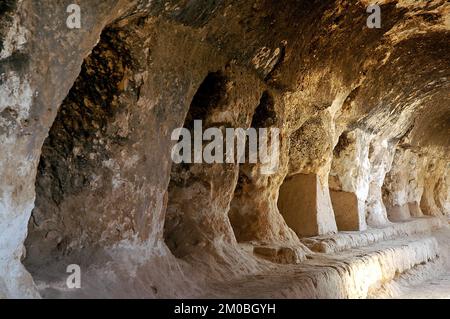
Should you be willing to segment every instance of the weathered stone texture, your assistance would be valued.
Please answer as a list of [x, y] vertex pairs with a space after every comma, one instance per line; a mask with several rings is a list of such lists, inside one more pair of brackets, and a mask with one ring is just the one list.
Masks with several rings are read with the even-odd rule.
[[[444, 0], [425, 1], [381, 0], [382, 28], [366, 28], [368, 0], [286, 1], [265, 0], [245, 1], [170, 1], [125, 0], [81, 1], [82, 28], [67, 29], [67, 1], [8, 0], [0, 2], [0, 298], [79, 297], [181, 297], [204, 296], [314, 297], [375, 297], [383, 284], [396, 279], [398, 273], [416, 269], [418, 264], [445, 269], [447, 262], [436, 257], [448, 248], [447, 237], [420, 237], [443, 226], [450, 213], [450, 112], [449, 108], [450, 74], [450, 4]], [[171, 158], [173, 129], [184, 127], [192, 131], [194, 120], [202, 120], [205, 128], [280, 128], [280, 152], [278, 169], [271, 175], [262, 174], [261, 164], [174, 164]], [[83, 288], [72, 292], [64, 288], [67, 264], [79, 263], [84, 271]]]

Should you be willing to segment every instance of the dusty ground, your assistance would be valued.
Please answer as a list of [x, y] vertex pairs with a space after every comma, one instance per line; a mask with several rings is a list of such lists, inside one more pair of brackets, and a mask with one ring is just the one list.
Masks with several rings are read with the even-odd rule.
[[408, 299], [450, 299], [450, 266], [448, 258], [450, 253], [450, 229], [439, 231], [436, 235], [443, 250], [447, 252], [446, 261], [444, 269], [432, 278], [423, 282], [418, 284], [414, 284], [404, 287], [397, 297], [397, 298]]
[[[411, 217], [450, 216], [450, 95], [450, 18], [450, 1], [379, 0], [382, 28], [368, 27], [367, 0], [213, 0], [119, 0], [81, 1], [82, 28], [65, 27], [67, 12], [66, 1], [0, 0], [0, 298], [78, 297], [101, 298], [180, 298], [195, 297], [341, 298], [394, 297], [407, 293], [407, 289], [445, 273], [448, 236], [426, 225], [404, 226]], [[271, 175], [262, 174], [263, 163], [179, 163], [171, 159], [176, 142], [171, 135], [182, 127], [192, 133], [195, 119], [220, 132], [229, 129], [279, 129], [278, 169]], [[84, 279], [80, 291], [68, 291], [66, 266], [79, 264]], [[197, 151], [207, 150], [211, 144], [197, 144]]]
[[450, 299], [450, 269], [448, 269], [446, 273], [438, 278], [427, 281], [424, 283], [416, 286], [412, 286], [408, 291], [403, 294], [399, 295], [398, 298], [407, 299]]
[[439, 258], [429, 263], [421, 264], [397, 276], [392, 282], [388, 283], [372, 294], [371, 298], [387, 298], [410, 299], [450, 299], [450, 229], [446, 227], [432, 234], [439, 244], [440, 250]]

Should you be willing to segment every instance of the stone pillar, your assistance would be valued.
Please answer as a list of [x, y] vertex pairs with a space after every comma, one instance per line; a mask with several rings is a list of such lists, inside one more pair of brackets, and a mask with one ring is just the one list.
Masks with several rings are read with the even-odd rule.
[[424, 158], [409, 148], [409, 144], [403, 143], [397, 148], [391, 169], [384, 180], [383, 189], [383, 200], [386, 207], [389, 220], [394, 221], [392, 222], [407, 220], [413, 217], [419, 217], [423, 215], [418, 203], [422, 195], [424, 189], [423, 185], [424, 183], [423, 174]]
[[368, 194], [369, 184], [369, 171], [370, 165], [368, 156], [369, 150], [370, 134], [358, 129], [342, 134], [333, 152], [333, 160], [329, 178], [330, 192], [338, 229], [344, 231], [361, 231], [367, 228], [365, 213], [365, 202]]
[[389, 220], [393, 222], [403, 221], [407, 220], [411, 218], [411, 216], [408, 203], [403, 205], [395, 205], [387, 208], [387, 212]]
[[368, 225], [377, 227], [378, 226], [383, 226], [389, 224], [386, 208], [383, 202], [382, 195], [382, 188], [386, 174], [390, 171], [395, 151], [395, 146], [389, 145], [387, 141], [381, 141], [377, 140], [377, 141], [372, 142], [373, 151], [370, 157], [370, 178], [369, 191], [366, 203], [366, 211], [367, 215], [366, 220]]
[[262, 164], [240, 164], [240, 173], [232, 202], [230, 204], [229, 217], [236, 237], [239, 242], [256, 242], [262, 244], [276, 244], [285, 247], [293, 246], [298, 247], [302, 245], [297, 236], [288, 226], [279, 211], [277, 204], [277, 200], [279, 189], [283, 182], [287, 173], [288, 153], [286, 139], [281, 139], [280, 166], [279, 170], [272, 175], [262, 175], [260, 169]]
[[446, 200], [449, 196], [450, 188], [447, 176], [449, 170], [447, 161], [432, 159], [428, 161], [423, 174], [425, 176], [424, 187], [424, 191], [420, 203], [420, 207], [425, 215], [436, 216], [448, 215], [450, 208]]
[[436, 198], [437, 204], [443, 214], [450, 217], [450, 163], [448, 163], [443, 167], [444, 171], [441, 178], [438, 181], [436, 188]]
[[286, 179], [280, 189], [278, 204], [281, 213], [284, 217], [288, 225], [301, 237], [314, 236], [337, 232], [337, 228], [330, 197], [327, 185], [322, 182], [318, 175], [314, 174], [296, 174]]
[[[237, 244], [233, 229], [228, 217], [228, 213], [234, 194], [239, 175], [239, 165], [235, 163], [224, 164], [219, 162], [210, 164], [199, 163], [185, 164], [173, 164], [170, 183], [168, 191], [168, 199], [165, 224], [165, 240], [174, 255], [180, 258], [195, 254], [199, 258], [206, 256], [205, 252], [213, 253], [219, 258], [224, 250], [229, 247], [235, 252]], [[185, 127], [192, 129], [192, 120], [201, 120], [210, 127], [223, 127], [222, 134], [226, 138], [226, 128], [236, 128], [249, 127], [251, 118], [250, 114], [252, 105], [257, 105], [261, 94], [256, 90], [249, 93], [245, 90], [244, 82], [258, 83], [256, 79], [251, 76], [241, 76], [237, 78], [233, 74], [241, 74], [240, 70], [236, 71], [231, 67], [226, 71], [208, 75], [198, 89], [192, 100], [190, 108], [186, 118]], [[229, 83], [235, 83], [237, 87], [227, 90]], [[238, 104], [232, 103], [238, 98], [242, 101]], [[239, 120], [235, 118], [234, 114], [240, 114]]]
[[408, 203], [408, 206], [411, 217], [422, 217], [423, 215], [423, 213], [420, 207], [420, 206], [419, 202], [415, 201], [416, 202], [412, 202]]

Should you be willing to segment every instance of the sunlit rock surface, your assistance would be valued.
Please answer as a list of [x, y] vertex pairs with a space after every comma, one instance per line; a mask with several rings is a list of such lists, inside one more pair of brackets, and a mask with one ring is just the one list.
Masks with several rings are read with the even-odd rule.
[[[418, 296], [413, 288], [442, 276], [440, 291], [445, 295], [449, 272], [450, 164], [450, 4], [445, 0], [424, 1], [380, 0], [381, 28], [367, 28], [367, 0], [287, 1], [264, 0], [246, 1], [171, 1], [122, 0], [84, 1], [81, 5], [81, 29], [68, 29], [66, 5], [58, 1], [7, 0], [0, 3], [0, 298], [96, 298], [232, 297], [349, 298]], [[193, 120], [202, 120], [205, 127], [230, 128], [278, 128], [280, 132], [279, 165], [273, 175], [262, 174], [261, 163], [175, 164], [171, 158], [173, 129], [193, 129]], [[82, 271], [81, 289], [68, 289], [66, 268], [69, 264], [78, 264]]]

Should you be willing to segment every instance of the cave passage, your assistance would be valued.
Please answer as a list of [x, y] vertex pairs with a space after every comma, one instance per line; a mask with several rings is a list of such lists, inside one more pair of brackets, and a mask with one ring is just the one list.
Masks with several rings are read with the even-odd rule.
[[[279, 299], [294, 298], [331, 299], [354, 298], [449, 297], [450, 251], [450, 53], [449, 1], [380, 0], [374, 5], [382, 20], [370, 24], [369, 0], [224, 1], [84, 1], [81, 5], [82, 24], [78, 30], [67, 25], [68, 9], [58, 1], [9, 0], [0, 4], [0, 298], [188, 298]], [[202, 122], [201, 148], [190, 152], [190, 163], [174, 160], [175, 132], [189, 132], [195, 149], [196, 121]], [[229, 140], [228, 132], [245, 132], [245, 143], [214, 146], [218, 136]], [[262, 139], [270, 145], [276, 140], [278, 152], [265, 152], [275, 166], [270, 170], [262, 159]], [[82, 281], [76, 290], [68, 284], [69, 269], [80, 269]], [[214, 160], [222, 153], [233, 161]], [[245, 144], [245, 159], [239, 157]]]

